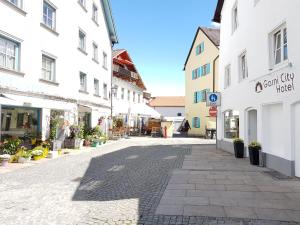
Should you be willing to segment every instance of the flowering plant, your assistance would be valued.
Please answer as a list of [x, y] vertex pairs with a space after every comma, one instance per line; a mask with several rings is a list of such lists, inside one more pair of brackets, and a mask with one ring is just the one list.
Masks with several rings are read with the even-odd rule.
[[248, 147], [251, 148], [252, 148], [256, 149], [261, 150], [261, 144], [258, 142], [254, 142], [256, 141], [252, 142], [251, 142]]
[[70, 137], [68, 138], [72, 139], [77, 138], [81, 138], [82, 140], [84, 131], [83, 128], [81, 126], [77, 126], [73, 125], [70, 127]]

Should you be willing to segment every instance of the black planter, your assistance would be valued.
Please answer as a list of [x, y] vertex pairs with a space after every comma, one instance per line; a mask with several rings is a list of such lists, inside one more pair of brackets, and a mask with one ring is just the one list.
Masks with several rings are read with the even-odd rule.
[[234, 143], [234, 149], [235, 157], [238, 158], [243, 158], [244, 156], [244, 143], [240, 142], [236, 142], [238, 143]]
[[255, 165], [259, 165], [259, 155], [260, 149], [258, 148], [248, 147], [249, 151], [250, 164]]

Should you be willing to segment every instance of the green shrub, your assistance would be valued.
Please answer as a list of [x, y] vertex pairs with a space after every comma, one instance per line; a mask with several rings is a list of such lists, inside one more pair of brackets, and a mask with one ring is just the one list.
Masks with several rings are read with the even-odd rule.
[[235, 138], [237, 139], [234, 139], [233, 143], [235, 144], [240, 143], [244, 143], [244, 140], [239, 138]]

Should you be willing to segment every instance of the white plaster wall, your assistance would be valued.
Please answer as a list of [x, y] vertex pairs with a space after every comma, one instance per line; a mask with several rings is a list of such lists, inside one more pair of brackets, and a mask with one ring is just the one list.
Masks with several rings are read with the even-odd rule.
[[185, 107], [152, 107], [163, 116], [166, 117], [178, 117], [177, 113], [181, 113], [181, 116], [179, 117], [185, 117]]
[[[99, 0], [95, 1], [87, 0], [87, 13], [82, 9], [77, 1], [68, 1], [50, 0], [57, 7], [56, 20], [56, 31], [60, 34], [57, 36], [40, 26], [42, 19], [42, 0], [28, 1], [24, 1], [24, 10], [27, 14], [25, 16], [21, 14], [9, 7], [0, 0], [0, 30], [23, 40], [21, 43], [21, 72], [25, 73], [24, 77], [8, 73], [0, 70], [0, 86], [13, 88], [18, 90], [49, 94], [54, 95], [81, 100], [88, 100], [92, 102], [109, 106], [109, 101], [102, 98], [94, 97], [93, 81], [95, 76], [99, 80], [100, 92], [102, 96], [102, 92], [103, 83], [107, 83], [110, 88], [111, 64], [111, 46], [105, 21]], [[42, 50], [47, 52], [57, 57], [56, 64], [56, 76], [59, 86], [42, 83], [38, 80], [41, 78]], [[82, 53], [77, 49], [78, 45], [78, 34], [79, 28], [85, 31], [87, 35], [86, 50], [88, 54], [87, 56]], [[86, 73], [88, 78], [87, 87], [88, 95], [79, 93], [79, 71]], [[98, 44], [99, 54], [99, 65], [92, 60], [92, 44], [94, 40]], [[92, 20], [92, 6], [93, 2], [97, 5], [99, 14], [98, 19], [99, 27]], [[107, 54], [108, 60], [107, 69], [102, 68], [102, 53], [104, 50]]]
[[[284, 149], [276, 150], [273, 154], [292, 161], [291, 133], [290, 124], [293, 123], [291, 116], [291, 104], [300, 100], [300, 80], [299, 75], [300, 59], [298, 51], [300, 47], [299, 39], [300, 33], [297, 23], [300, 5], [300, 1], [296, 0], [291, 0], [287, 1], [283, 0], [269, 0], [259, 1], [255, 7], [253, 0], [226, 0], [222, 12], [221, 35], [220, 58], [220, 89], [222, 92], [222, 105], [219, 109], [218, 118], [218, 140], [223, 139], [223, 112], [229, 109], [240, 110], [240, 136], [247, 140], [246, 121], [246, 110], [252, 108], [258, 110], [258, 141], [264, 143], [263, 134], [264, 119], [262, 113], [262, 109], [264, 104], [278, 103], [282, 104], [282, 131], [280, 134], [274, 133], [277, 139], [280, 139], [284, 145]], [[276, 28], [285, 22], [287, 26], [288, 40], [289, 61], [276, 69], [270, 70], [269, 43], [269, 34]], [[255, 91], [255, 86], [258, 81], [263, 81], [266, 79], [271, 79], [283, 73], [295, 73], [294, 85], [295, 90], [291, 92], [281, 93], [277, 93], [275, 89], [269, 88], [258, 94]], [[247, 52], [248, 76], [246, 80], [239, 82], [238, 65], [238, 57], [245, 49]], [[231, 17], [232, 8], [237, 1], [238, 8], [239, 25], [236, 31], [232, 34]], [[224, 90], [224, 79], [225, 67], [231, 63], [231, 86]], [[273, 133], [273, 130], [268, 131]]]

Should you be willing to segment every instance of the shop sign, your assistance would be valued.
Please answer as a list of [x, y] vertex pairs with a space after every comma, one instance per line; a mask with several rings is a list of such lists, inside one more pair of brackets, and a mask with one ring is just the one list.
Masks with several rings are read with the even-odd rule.
[[278, 75], [271, 79], [265, 79], [261, 81], [258, 81], [255, 86], [255, 91], [256, 93], [260, 93], [267, 89], [269, 89], [271, 88], [277, 92], [278, 94], [283, 93], [291, 92], [295, 90], [294, 84], [294, 80], [295, 76], [294, 73], [282, 73]]

